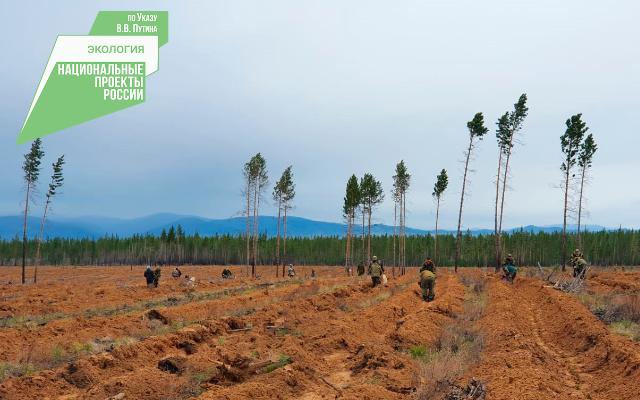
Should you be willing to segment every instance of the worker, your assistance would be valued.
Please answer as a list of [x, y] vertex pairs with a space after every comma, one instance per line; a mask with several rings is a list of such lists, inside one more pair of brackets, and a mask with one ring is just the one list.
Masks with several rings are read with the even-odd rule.
[[172, 272], [172, 277], [175, 278], [179, 278], [182, 274], [181, 270], [177, 267], [176, 266]]
[[154, 280], [154, 273], [153, 273], [151, 265], [148, 265], [145, 270], [144, 273], [144, 278], [145, 276], [147, 286], [151, 288], [152, 286], [153, 288]]
[[509, 282], [513, 283], [515, 279], [518, 270], [515, 264], [515, 260], [511, 254], [508, 254], [505, 259], [505, 261], [503, 265], [503, 274], [504, 272], [503, 278]]
[[432, 262], [430, 266], [426, 263], [421, 267], [419, 276], [420, 278], [419, 282], [418, 282], [422, 292], [422, 299], [427, 302], [432, 302], [435, 298], [435, 279], [436, 281], [435, 269]]
[[576, 248], [573, 252], [570, 259], [570, 262], [572, 266], [576, 266], [574, 265], [576, 264], [578, 259], [583, 258], [584, 258], [584, 256], [581, 250], [577, 248]]
[[586, 274], [587, 266], [588, 265], [586, 261], [585, 261], [583, 257], [578, 257], [573, 263], [573, 274], [574, 278], [584, 279]]
[[426, 269], [434, 273], [435, 275], [435, 266], [431, 258], [427, 257], [420, 270], [421, 273], [423, 269]]
[[372, 282], [372, 286], [375, 287], [380, 284], [381, 284], [381, 279], [383, 272], [384, 274], [384, 269], [380, 263], [379, 262], [377, 256], [373, 256], [372, 258], [372, 262], [369, 268], [369, 275], [371, 276]]
[[288, 277], [294, 277], [295, 275], [295, 271], [292, 263], [288, 265], [287, 273]]
[[161, 270], [159, 266], [157, 266], [155, 270], [153, 272], [153, 285], [156, 289], [158, 287], [160, 276], [161, 278]]
[[228, 268], [224, 268], [222, 272], [222, 278], [225, 279], [231, 279], [233, 278], [233, 274], [232, 273]]

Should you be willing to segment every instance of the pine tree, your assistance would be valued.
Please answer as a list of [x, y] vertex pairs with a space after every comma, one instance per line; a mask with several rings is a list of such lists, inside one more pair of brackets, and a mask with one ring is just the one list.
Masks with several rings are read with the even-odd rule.
[[563, 214], [562, 249], [561, 257], [562, 271], [566, 269], [567, 251], [567, 225], [569, 206], [569, 192], [571, 187], [572, 173], [572, 169], [577, 163], [582, 141], [585, 134], [589, 129], [582, 120], [582, 114], [577, 114], [566, 120], [566, 132], [560, 137], [561, 143], [561, 149], [564, 156], [564, 160], [561, 166], [561, 170], [563, 174], [564, 205]]
[[[290, 206], [290, 202], [295, 195], [295, 186], [292, 179], [292, 166], [287, 167], [274, 187], [272, 196], [278, 207], [277, 235], [276, 250], [276, 277], [278, 274], [278, 270], [281, 263], [280, 252], [281, 222], [283, 209], [286, 215], [286, 211]], [[285, 217], [284, 225], [286, 226], [286, 216]], [[285, 257], [286, 255], [286, 243], [285, 245]], [[283, 269], [283, 277], [284, 275], [284, 267]]]
[[[502, 244], [501, 240], [504, 209], [505, 196], [509, 174], [510, 161], [515, 138], [517, 134], [521, 129], [524, 121], [528, 113], [527, 98], [526, 94], [522, 94], [518, 100], [514, 105], [514, 111], [506, 113], [498, 120], [498, 129], [496, 134], [499, 146], [499, 163], [496, 184], [496, 225], [495, 236], [496, 244], [496, 270], [501, 265], [502, 253]], [[502, 182], [501, 192], [500, 204], [498, 207], [498, 193]], [[502, 160], [504, 160], [504, 167], [502, 171], [503, 176], [501, 181], [500, 177]]]
[[446, 170], [442, 169], [440, 173], [437, 177], [436, 183], [435, 183], [432, 195], [436, 202], [436, 218], [435, 225], [434, 248], [434, 261], [437, 265], [438, 261], [438, 247], [437, 249], [438, 232], [439, 210], [442, 197], [444, 193], [448, 186], [448, 178]]
[[[293, 208], [292, 202], [296, 195], [295, 190], [295, 185], [293, 181], [293, 175], [291, 165], [284, 171], [283, 192], [283, 209], [284, 213], [283, 218], [283, 253], [286, 258], [287, 256], [287, 219], [289, 210]], [[284, 263], [283, 265], [283, 277], [284, 275]]]
[[361, 181], [360, 187], [362, 203], [364, 211], [368, 217], [367, 249], [366, 258], [367, 265], [371, 259], [371, 225], [372, 215], [374, 208], [381, 204], [384, 199], [384, 193], [381, 182], [376, 180], [371, 174], [368, 173], [364, 175]]
[[28, 240], [27, 223], [28, 225], [29, 204], [36, 184], [39, 177], [41, 160], [44, 156], [44, 152], [41, 147], [42, 145], [41, 139], [38, 138], [33, 142], [29, 153], [25, 154], [23, 166], [24, 175], [24, 179], [26, 187], [26, 191], [24, 211], [23, 233], [22, 248], [22, 258], [21, 283], [25, 285], [26, 279], [25, 272]]
[[353, 236], [353, 229], [355, 221], [355, 215], [360, 202], [360, 189], [357, 177], [352, 174], [347, 183], [343, 206], [343, 214], [347, 223], [347, 233], [345, 247], [345, 268], [353, 267], [353, 257], [351, 253]]
[[[405, 243], [406, 223], [406, 193], [410, 184], [410, 175], [403, 160], [401, 160], [396, 166], [395, 174], [393, 177], [393, 187], [392, 194], [395, 202], [396, 202], [399, 213], [399, 220], [400, 224], [399, 229], [399, 240], [398, 257], [401, 274], [405, 274], [406, 262], [406, 247]], [[394, 260], [395, 258], [395, 251], [394, 253]]]
[[488, 130], [484, 125], [484, 118], [481, 112], [475, 114], [474, 118], [466, 124], [469, 132], [469, 144], [464, 154], [465, 158], [464, 170], [458, 219], [458, 223], [456, 239], [455, 272], [457, 272], [461, 256], [462, 236], [461, 228], [462, 220], [462, 214], [467, 182], [467, 178], [469, 170], [469, 165], [472, 152], [475, 146], [475, 140], [481, 140]]
[[52, 166], [53, 171], [46, 196], [46, 200], [40, 227], [40, 231], [36, 247], [36, 255], [34, 271], [34, 283], [37, 283], [37, 273], [40, 260], [41, 241], [43, 240], [44, 228], [48, 212], [50, 208], [52, 200], [57, 193], [59, 188], [63, 185], [64, 179], [62, 171], [64, 163], [64, 156], [62, 154]]
[[578, 165], [580, 169], [580, 187], [579, 191], [578, 214], [577, 239], [579, 248], [583, 248], [581, 232], [581, 225], [583, 205], [583, 200], [584, 188], [589, 169], [592, 165], [593, 156], [598, 148], [591, 133], [585, 139], [581, 145], [580, 152], [578, 156]]

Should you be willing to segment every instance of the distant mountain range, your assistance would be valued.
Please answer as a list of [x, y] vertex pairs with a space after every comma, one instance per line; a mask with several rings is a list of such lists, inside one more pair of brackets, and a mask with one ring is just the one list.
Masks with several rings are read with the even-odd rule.
[[[160, 235], [163, 229], [167, 230], [172, 226], [181, 226], [187, 234], [197, 234], [204, 236], [227, 234], [236, 235], [243, 234], [246, 228], [244, 216], [224, 219], [210, 219], [201, 217], [162, 213], [138, 218], [126, 219], [99, 217], [55, 218], [48, 220], [45, 229], [45, 237], [80, 238], [96, 238], [113, 235], [124, 237], [140, 234]], [[290, 215], [287, 220], [287, 236], [298, 237], [329, 236], [344, 236], [346, 231], [346, 226], [340, 223], [317, 221]], [[0, 216], [0, 239], [11, 239], [22, 234], [23, 216]], [[277, 231], [277, 217], [261, 216], [259, 220], [259, 231], [275, 237]], [[554, 232], [562, 230], [562, 226], [541, 226], [530, 225], [509, 230], [507, 232], [523, 230], [527, 232]], [[392, 234], [394, 229], [391, 225], [375, 224], [371, 227], [374, 235]], [[34, 237], [39, 230], [39, 219], [31, 216], [28, 220], [29, 237]], [[423, 235], [432, 234], [431, 230], [416, 229], [407, 227], [406, 231], [408, 235]], [[494, 231], [490, 229], [470, 229], [472, 235], [489, 234]], [[608, 229], [597, 225], [586, 225], [584, 230], [597, 231]], [[449, 230], [441, 230], [441, 234], [456, 233]], [[568, 229], [575, 230], [576, 226], [572, 225]]]

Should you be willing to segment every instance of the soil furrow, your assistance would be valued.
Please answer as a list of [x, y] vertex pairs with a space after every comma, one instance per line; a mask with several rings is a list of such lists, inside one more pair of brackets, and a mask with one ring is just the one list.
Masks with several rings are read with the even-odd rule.
[[640, 345], [613, 334], [573, 297], [544, 286], [541, 281], [528, 278], [519, 279], [513, 286], [493, 278], [490, 284], [488, 309], [481, 322], [487, 334], [487, 346], [480, 364], [469, 373], [488, 382], [488, 399], [555, 399], [559, 398], [610, 399], [635, 398], [640, 392]]

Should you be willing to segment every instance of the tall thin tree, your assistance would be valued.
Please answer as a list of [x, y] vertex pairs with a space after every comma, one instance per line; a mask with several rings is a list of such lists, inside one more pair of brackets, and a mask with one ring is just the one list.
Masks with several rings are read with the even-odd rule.
[[268, 178], [266, 165], [266, 161], [259, 152], [252, 158], [254, 182], [254, 210], [253, 218], [254, 216], [253, 229], [253, 250], [252, 273], [252, 277], [255, 277], [255, 269], [258, 262], [258, 251], [259, 229], [259, 218], [260, 202], [263, 193], [268, 183]]
[[273, 191], [272, 196], [277, 206], [277, 228], [276, 251], [275, 259], [276, 271], [276, 276], [277, 278], [280, 265], [280, 249], [281, 227], [282, 201], [282, 196], [283, 176], [276, 182]]
[[251, 261], [251, 247], [252, 231], [251, 227], [252, 219], [251, 207], [254, 181], [254, 175], [252, 162], [253, 158], [244, 164], [243, 171], [243, 175], [245, 182], [245, 186], [243, 192], [245, 199], [246, 207], [244, 211], [246, 223], [245, 237], [246, 245], [246, 273], [248, 274]]
[[[499, 146], [499, 163], [496, 184], [496, 230], [495, 234], [496, 246], [496, 268], [500, 267], [502, 255], [502, 227], [506, 189], [508, 185], [510, 162], [513, 150], [515, 138], [522, 128], [523, 123], [528, 113], [527, 100], [526, 94], [522, 94], [514, 105], [514, 111], [505, 113], [499, 120], [496, 134]], [[501, 185], [500, 204], [498, 208], [498, 193]], [[502, 181], [500, 178], [502, 160], [505, 166], [502, 169]]]
[[567, 226], [569, 207], [569, 194], [571, 187], [571, 182], [573, 177], [572, 170], [577, 163], [582, 141], [584, 136], [588, 130], [586, 123], [582, 121], [582, 114], [579, 113], [566, 120], [566, 129], [564, 134], [560, 137], [561, 143], [561, 149], [564, 156], [564, 160], [561, 166], [561, 170], [563, 174], [563, 180], [562, 184], [564, 193], [563, 222], [562, 241], [562, 252], [561, 256], [562, 272], [566, 269], [567, 251]]
[[355, 220], [355, 215], [360, 202], [360, 190], [357, 177], [353, 174], [349, 179], [347, 183], [344, 200], [343, 209], [343, 214], [347, 222], [347, 231], [345, 255], [345, 267], [348, 271], [350, 267], [353, 267], [352, 242], [353, 231]]
[[402, 160], [396, 165], [395, 174], [393, 177], [393, 185], [394, 187], [392, 192], [394, 199], [398, 205], [400, 226], [399, 227], [399, 238], [398, 242], [399, 246], [398, 251], [398, 259], [399, 261], [401, 274], [406, 273], [406, 211], [406, 196], [410, 183], [410, 175], [403, 160]]
[[39, 177], [41, 160], [44, 156], [41, 139], [37, 138], [32, 144], [29, 153], [24, 155], [24, 161], [23, 165], [24, 179], [26, 187], [26, 192], [24, 210], [23, 233], [22, 248], [21, 283], [25, 285], [26, 279], [25, 272], [28, 241], [28, 218], [30, 201], [36, 184]]
[[[292, 166], [290, 166], [283, 172], [282, 193], [283, 215], [283, 253], [286, 258], [287, 252], [287, 224], [288, 212], [293, 206], [292, 202], [295, 197], [295, 185], [293, 179]], [[284, 263], [282, 271], [284, 277]]]
[[46, 199], [43, 214], [41, 219], [40, 230], [36, 246], [36, 253], [34, 271], [33, 279], [35, 284], [37, 281], [37, 275], [40, 259], [41, 244], [43, 239], [45, 223], [46, 222], [47, 214], [50, 208], [52, 200], [58, 192], [59, 188], [63, 185], [64, 179], [63, 174], [64, 156], [62, 154], [52, 166], [53, 171], [46, 196]]
[[464, 153], [465, 158], [464, 165], [464, 169], [461, 196], [459, 209], [458, 222], [456, 240], [456, 248], [454, 269], [457, 272], [461, 256], [462, 234], [461, 230], [462, 220], [462, 214], [467, 182], [470, 161], [474, 147], [475, 149], [476, 140], [481, 140], [488, 130], [484, 125], [484, 119], [483, 114], [480, 112], [475, 114], [474, 118], [470, 121], [467, 124], [469, 135], [469, 142], [467, 148]]
[[363, 206], [368, 218], [367, 243], [367, 251], [366, 258], [367, 264], [371, 261], [371, 226], [373, 210], [384, 200], [384, 193], [381, 182], [375, 179], [372, 174], [366, 173], [361, 181], [360, 187]]
[[581, 145], [580, 152], [578, 156], [578, 166], [580, 169], [580, 184], [578, 206], [578, 215], [577, 234], [578, 244], [581, 249], [583, 246], [582, 242], [581, 227], [584, 195], [584, 189], [588, 174], [588, 170], [592, 165], [593, 157], [598, 148], [591, 133], [585, 139]]
[[437, 265], [438, 261], [438, 250], [437, 245], [438, 237], [438, 233], [439, 211], [442, 198], [443, 195], [448, 186], [448, 178], [446, 170], [442, 169], [440, 173], [437, 177], [432, 194], [436, 202], [436, 216], [435, 225], [434, 248], [434, 261]]

